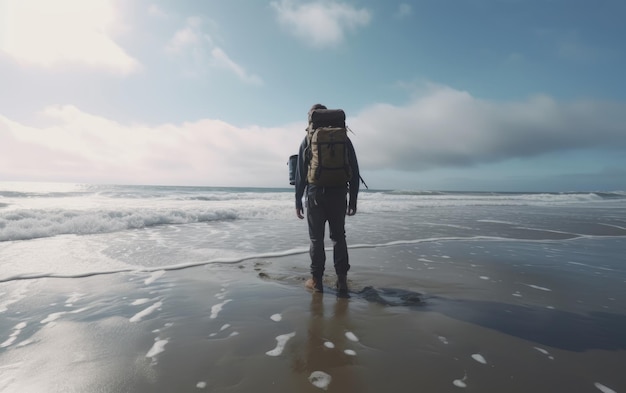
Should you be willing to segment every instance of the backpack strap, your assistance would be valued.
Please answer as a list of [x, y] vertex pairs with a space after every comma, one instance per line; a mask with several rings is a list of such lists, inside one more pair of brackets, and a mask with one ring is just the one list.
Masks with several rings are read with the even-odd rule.
[[363, 185], [364, 185], [366, 189], [370, 189], [369, 188], [362, 177], [361, 176], [359, 173], [359, 178]]

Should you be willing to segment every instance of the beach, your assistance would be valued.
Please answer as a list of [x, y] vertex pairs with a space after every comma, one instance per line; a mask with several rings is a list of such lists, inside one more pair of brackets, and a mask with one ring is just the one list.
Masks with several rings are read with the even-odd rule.
[[0, 196], [0, 392], [466, 392], [626, 392], [626, 262], [626, 197], [622, 194], [504, 194], [381, 192], [362, 193], [357, 215], [348, 218], [346, 228], [350, 254], [350, 299], [336, 297], [330, 247], [323, 295], [305, 290], [309, 262], [306, 223], [295, 218], [291, 190], [77, 186], [55, 190], [49, 185], [36, 191], [5, 184]]

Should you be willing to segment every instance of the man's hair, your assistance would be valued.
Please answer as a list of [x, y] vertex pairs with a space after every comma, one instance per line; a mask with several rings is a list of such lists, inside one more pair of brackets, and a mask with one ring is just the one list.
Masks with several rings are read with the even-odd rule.
[[308, 118], [309, 122], [311, 121], [311, 117], [313, 112], [314, 111], [318, 109], [327, 109], [327, 107], [319, 103], [312, 106], [308, 113]]
[[322, 104], [318, 104], [320, 103], [313, 105], [310, 110], [311, 111], [318, 109], [327, 109], [327, 107]]

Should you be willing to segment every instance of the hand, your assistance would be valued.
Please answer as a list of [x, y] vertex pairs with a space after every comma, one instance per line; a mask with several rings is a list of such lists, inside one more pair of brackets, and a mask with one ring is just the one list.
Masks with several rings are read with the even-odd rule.
[[303, 209], [301, 208], [296, 208], [296, 214], [299, 219], [303, 219], [304, 217], [303, 213]]
[[346, 214], [349, 216], [354, 216], [356, 213], [356, 209], [357, 211], [356, 207], [353, 208], [349, 207]]

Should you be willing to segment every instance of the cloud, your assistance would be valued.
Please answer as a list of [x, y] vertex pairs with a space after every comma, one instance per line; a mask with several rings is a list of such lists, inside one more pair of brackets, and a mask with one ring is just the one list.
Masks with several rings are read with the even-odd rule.
[[59, 0], [55, 1], [39, 0], [6, 0], [5, 9], [5, 39], [0, 42], [0, 50], [21, 63], [43, 67], [52, 67], [70, 64], [77, 64], [125, 75], [139, 70], [139, 63], [122, 49], [114, 40], [111, 35], [118, 18], [112, 0]]
[[186, 26], [176, 32], [166, 45], [166, 51], [173, 54], [177, 54], [195, 46], [201, 45], [203, 35], [200, 29], [201, 25], [201, 21], [196, 18], [188, 18]]
[[353, 31], [360, 27], [367, 26], [371, 20], [371, 13], [366, 9], [357, 9], [347, 4], [334, 1], [326, 1], [322, 0], [299, 4], [291, 0], [271, 1], [272, 7], [276, 10], [279, 22], [297, 37], [314, 47], [319, 48], [331, 47], [343, 42], [348, 31]]
[[397, 18], [405, 18], [411, 15], [412, 13], [412, 6], [409, 4], [405, 3], [401, 3], [398, 7], [396, 13], [393, 15]]
[[179, 56], [187, 56], [194, 71], [187, 72], [191, 74], [200, 74], [211, 66], [227, 70], [239, 78], [238, 79], [245, 83], [259, 86], [263, 84], [263, 80], [259, 76], [250, 73], [241, 65], [237, 63], [220, 47], [216, 46], [210, 35], [203, 32], [202, 27], [203, 23], [200, 18], [193, 17], [187, 19], [186, 25], [182, 29], [178, 30], [168, 42], [165, 49], [170, 55]]
[[[247, 126], [238, 127], [216, 119], [205, 119], [177, 124], [144, 125], [140, 124], [123, 124], [67, 105], [47, 107], [42, 113], [45, 126], [30, 126], [0, 115], [0, 178], [22, 180], [197, 185], [253, 186], [287, 186], [287, 158], [295, 153], [304, 135], [305, 121], [278, 127]], [[626, 150], [623, 126], [626, 122], [626, 103], [587, 101], [559, 102], [547, 96], [536, 96], [523, 101], [497, 102], [476, 98], [466, 92], [443, 86], [431, 86], [403, 105], [376, 104], [348, 116], [348, 123], [355, 133], [351, 138], [357, 151], [361, 168], [368, 173], [392, 173], [401, 179], [416, 173], [443, 172], [520, 159], [529, 162], [535, 158], [585, 152], [616, 157]], [[366, 175], [369, 184], [378, 177]]]
[[617, 149], [626, 150], [626, 140], [623, 136], [623, 126], [626, 122], [626, 105], [622, 103], [589, 101], [559, 102], [550, 97], [539, 95], [524, 101], [510, 102], [498, 102], [479, 99], [466, 92], [442, 86], [433, 86], [403, 106], [380, 104], [366, 108], [350, 120], [350, 126], [357, 134], [354, 139], [359, 148], [362, 165], [371, 169], [421, 170], [449, 167], [465, 167], [485, 163], [493, 163], [515, 158], [525, 158], [579, 149]]
[[266, 128], [255, 126], [239, 128], [218, 120], [206, 119], [179, 124], [163, 124], [155, 126], [136, 124], [122, 124], [100, 116], [84, 112], [72, 105], [48, 107], [41, 113], [49, 125], [33, 128], [0, 115], [0, 178], [17, 180], [62, 181], [75, 181], [101, 183], [127, 183], [198, 185], [223, 185], [260, 186], [288, 184], [286, 160], [299, 145], [302, 134], [294, 134], [292, 127]]
[[567, 30], [551, 28], [536, 28], [533, 33], [541, 40], [544, 41], [549, 45], [553, 46], [554, 54], [560, 58], [581, 63], [587, 63], [599, 61], [604, 61], [612, 57], [611, 52], [606, 49], [604, 42], [591, 43], [583, 40], [577, 30]]
[[159, 5], [155, 4], [150, 4], [148, 8], [148, 12], [151, 16], [159, 18], [167, 18], [168, 16], [167, 14]]
[[262, 79], [256, 75], [248, 74], [244, 68], [238, 64], [233, 61], [221, 48], [216, 47], [211, 50], [211, 54], [215, 64], [232, 72], [241, 80], [247, 83], [258, 85], [262, 85], [263, 83]]

